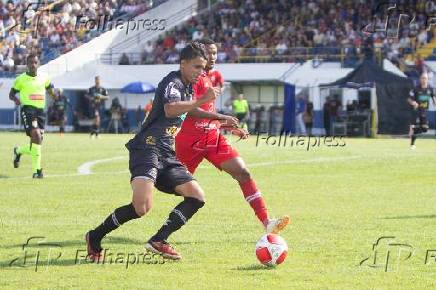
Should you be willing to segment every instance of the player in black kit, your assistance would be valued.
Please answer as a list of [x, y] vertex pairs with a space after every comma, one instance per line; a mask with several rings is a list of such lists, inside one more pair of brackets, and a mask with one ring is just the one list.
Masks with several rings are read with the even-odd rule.
[[427, 111], [429, 107], [430, 98], [435, 104], [435, 97], [432, 88], [429, 87], [428, 82], [428, 76], [426, 72], [423, 72], [420, 77], [420, 84], [415, 88], [411, 90], [408, 100], [409, 103], [414, 109], [412, 121], [410, 127], [409, 135], [411, 139], [411, 149], [416, 149], [415, 142], [418, 134], [427, 132], [429, 128], [427, 117]]
[[205, 54], [203, 45], [193, 42], [185, 47], [180, 54], [180, 70], [169, 73], [159, 84], [154, 98], [152, 111], [140, 131], [125, 145], [129, 151], [129, 167], [131, 174], [131, 185], [133, 192], [132, 202], [117, 209], [100, 225], [86, 234], [86, 239], [88, 250], [88, 257], [94, 261], [104, 260], [101, 244], [103, 237], [126, 222], [141, 217], [149, 211], [152, 205], [152, 194], [154, 186], [162, 192], [183, 196], [184, 200], [173, 209], [165, 223], [159, 230], [145, 245], [147, 249], [164, 257], [176, 260], [182, 258], [166, 241], [169, 235], [181, 228], [204, 204], [204, 192], [188, 171], [176, 158], [174, 148], [174, 139], [188, 111], [196, 110], [201, 105], [215, 100], [217, 91], [210, 89], [205, 97], [198, 100], [192, 100], [192, 84], [195, 84], [205, 67], [207, 58]]

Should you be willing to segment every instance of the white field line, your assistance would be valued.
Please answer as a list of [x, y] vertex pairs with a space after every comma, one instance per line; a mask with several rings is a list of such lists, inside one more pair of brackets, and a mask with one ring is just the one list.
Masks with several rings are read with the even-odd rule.
[[[125, 174], [129, 173], [129, 170], [115, 171], [104, 171], [95, 173], [92, 171], [92, 167], [97, 164], [112, 162], [113, 161], [127, 158], [124, 156], [118, 156], [112, 158], [89, 161], [82, 164], [78, 167], [76, 173], [56, 174], [45, 175], [44, 178], [49, 178], [70, 177], [90, 175], [114, 175]], [[258, 167], [264, 167], [276, 165], [289, 164], [314, 163], [331, 162], [355, 159], [362, 158], [362, 156], [345, 156], [343, 157], [335, 157], [333, 158], [321, 157], [309, 159], [297, 160], [288, 160], [278, 161], [260, 162], [247, 164], [247, 168]], [[4, 178], [9, 180], [18, 179], [31, 179], [30, 175], [29, 177], [18, 177]], [[200, 166], [201, 169], [213, 169], [216, 167], [210, 166]]]

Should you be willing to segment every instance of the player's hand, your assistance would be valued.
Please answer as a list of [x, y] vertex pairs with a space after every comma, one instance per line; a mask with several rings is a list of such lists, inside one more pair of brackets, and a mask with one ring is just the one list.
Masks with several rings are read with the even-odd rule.
[[412, 105], [415, 110], [418, 109], [419, 105], [415, 100], [412, 104]]
[[204, 99], [205, 103], [215, 101], [216, 98], [219, 94], [219, 92], [217, 88], [208, 88], [205, 95], [203, 99]]
[[237, 118], [233, 116], [227, 115], [223, 115], [220, 121], [222, 127], [229, 127], [233, 128], [237, 127], [237, 126], [239, 122]]
[[19, 99], [17, 97], [16, 99], [15, 97], [14, 102], [16, 106], [20, 106], [21, 103]]
[[248, 138], [249, 136], [249, 132], [246, 130], [242, 128], [236, 128], [231, 131], [231, 133], [236, 136], [237, 136], [241, 139], [243, 140]]

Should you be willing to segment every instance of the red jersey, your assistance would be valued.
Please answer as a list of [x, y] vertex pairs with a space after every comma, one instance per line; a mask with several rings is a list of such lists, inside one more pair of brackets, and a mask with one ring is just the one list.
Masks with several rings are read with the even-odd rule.
[[[192, 118], [194, 117], [187, 116], [183, 123], [179, 134], [203, 134], [209, 131], [218, 129], [220, 125], [218, 121], [212, 121], [209, 119]], [[194, 94], [192, 98], [197, 99], [204, 96], [207, 90], [211, 87], [222, 87], [223, 83], [223, 79], [221, 73], [218, 71], [214, 70], [212, 71], [204, 72], [199, 78], [197, 82], [193, 87]], [[216, 112], [215, 103], [210, 102], [210, 103], [203, 104], [200, 108], [206, 111], [211, 112]]]

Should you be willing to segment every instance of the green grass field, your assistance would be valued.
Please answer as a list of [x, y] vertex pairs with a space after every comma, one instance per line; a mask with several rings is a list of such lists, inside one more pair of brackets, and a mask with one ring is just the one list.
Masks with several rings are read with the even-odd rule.
[[[46, 178], [42, 180], [31, 180], [30, 157], [24, 156], [19, 170], [12, 167], [12, 146], [28, 142], [23, 133], [0, 133], [0, 289], [285, 289], [435, 289], [436, 255], [436, 140], [417, 140], [417, 150], [410, 151], [407, 139], [345, 139], [345, 147], [319, 147], [308, 151], [302, 147], [256, 146], [256, 137], [235, 144], [249, 166], [266, 200], [271, 215], [290, 214], [293, 223], [282, 233], [290, 248], [287, 260], [275, 269], [259, 265], [254, 253], [255, 242], [263, 235], [263, 230], [232, 179], [204, 162], [196, 175], [207, 196], [206, 206], [182, 229], [169, 238], [183, 256], [183, 261], [153, 264], [141, 263], [125, 266], [128, 253], [142, 254], [144, 242], [157, 230], [180, 198], [155, 191], [154, 207], [148, 216], [125, 225], [104, 240], [103, 246], [120, 255], [117, 263], [101, 265], [87, 264], [80, 258], [76, 262], [76, 254], [85, 251], [84, 232], [98, 224], [117, 207], [131, 200], [127, 155], [124, 145], [131, 135], [104, 135], [99, 140], [89, 139], [88, 135], [70, 134], [61, 137], [56, 134], [46, 134], [43, 149], [43, 165]], [[85, 162], [113, 158], [93, 166], [91, 175], [77, 175], [77, 169]], [[373, 245], [380, 237], [396, 237], [381, 241], [373, 252]], [[29, 237], [34, 237], [27, 246], [23, 247]]]

